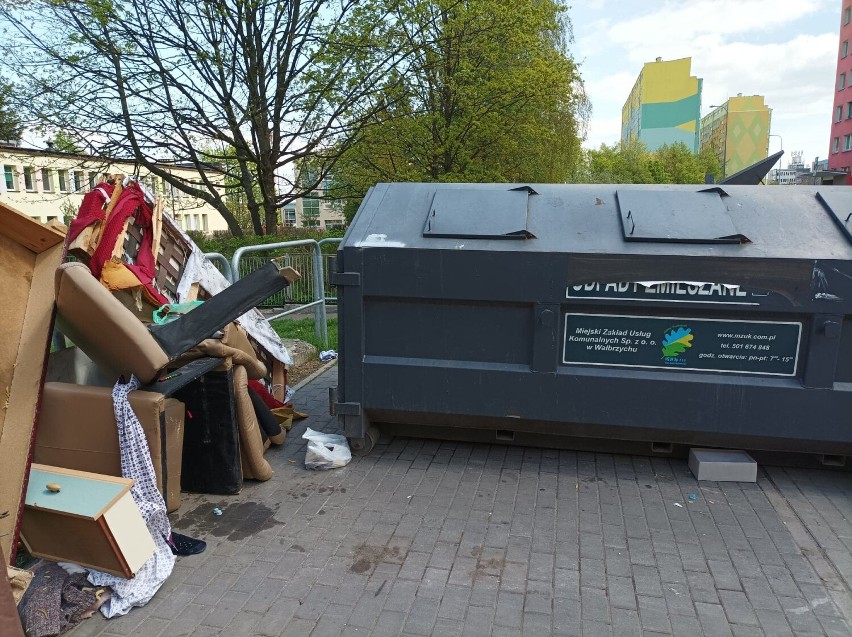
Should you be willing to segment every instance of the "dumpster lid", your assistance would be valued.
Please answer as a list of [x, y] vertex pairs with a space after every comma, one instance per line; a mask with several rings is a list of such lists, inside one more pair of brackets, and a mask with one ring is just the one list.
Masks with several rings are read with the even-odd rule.
[[842, 188], [833, 188], [830, 190], [821, 190], [817, 191], [816, 196], [822, 203], [837, 224], [848, 241], [852, 244], [852, 192], [849, 192]]
[[519, 240], [535, 238], [527, 229], [528, 205], [528, 196], [538, 194], [529, 187], [509, 190], [461, 189], [436, 190], [427, 217], [423, 232], [423, 237], [448, 238], [495, 239], [512, 239]]
[[674, 190], [617, 190], [616, 194], [620, 215], [624, 241], [692, 243], [698, 244], [711, 243], [722, 243], [733, 244], [750, 243], [749, 239], [737, 231], [723, 198], [729, 196], [723, 189], [716, 187], [693, 192]]

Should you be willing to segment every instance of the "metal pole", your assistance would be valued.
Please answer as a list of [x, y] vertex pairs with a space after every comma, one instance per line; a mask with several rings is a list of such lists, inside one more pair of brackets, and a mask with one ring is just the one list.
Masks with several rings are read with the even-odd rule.
[[239, 266], [241, 257], [245, 254], [253, 252], [268, 251], [283, 248], [295, 247], [309, 245], [316, 246], [318, 241], [311, 239], [306, 240], [301, 240], [241, 247], [236, 250], [231, 260], [234, 282], [241, 278]]
[[302, 240], [242, 247], [236, 250], [232, 258], [232, 269], [234, 281], [240, 279], [240, 262], [243, 255], [248, 253], [303, 246], [311, 246], [313, 262], [313, 280], [314, 292], [315, 322], [315, 333], [326, 347], [328, 343], [324, 289], [323, 284], [323, 271], [321, 251], [319, 244], [315, 239]]
[[[324, 245], [333, 243], [340, 244], [343, 240], [343, 238], [327, 238], [319, 241], [320, 251]], [[324, 297], [326, 301], [331, 300], [336, 300], [336, 296], [333, 297], [325, 296], [325, 274], [324, 269], [325, 263], [324, 259], [321, 253], [322, 268], [323, 267], [322, 273], [323, 291]]]
[[234, 282], [233, 274], [231, 266], [229, 262], [225, 256], [219, 253], [213, 252], [209, 253], [204, 253], [204, 255], [208, 260], [221, 262], [223, 270], [223, 274], [230, 284]]
[[314, 301], [322, 301], [315, 305], [315, 332], [317, 336], [326, 347], [328, 346], [328, 339], [326, 319], [325, 297], [323, 275], [322, 253], [319, 244], [315, 242], [313, 249], [313, 262]]

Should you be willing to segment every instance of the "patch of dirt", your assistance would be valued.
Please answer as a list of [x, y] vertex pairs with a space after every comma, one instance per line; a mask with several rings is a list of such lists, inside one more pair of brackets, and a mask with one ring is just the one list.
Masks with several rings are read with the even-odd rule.
[[325, 365], [326, 364], [318, 359], [312, 359], [297, 366], [288, 368], [287, 373], [287, 382], [290, 387], [294, 387], [300, 382]]
[[350, 567], [350, 572], [360, 574], [371, 573], [381, 561], [401, 565], [407, 556], [407, 552], [399, 547], [395, 546], [379, 546], [363, 544], [356, 548], [353, 563]]

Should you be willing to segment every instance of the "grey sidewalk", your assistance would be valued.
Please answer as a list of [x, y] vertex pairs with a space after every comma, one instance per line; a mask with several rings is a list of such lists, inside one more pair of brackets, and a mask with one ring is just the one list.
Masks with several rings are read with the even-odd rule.
[[180, 559], [173, 574], [149, 605], [107, 622], [100, 615], [84, 622], [71, 635], [197, 636], [360, 635], [767, 635], [852, 635], [852, 475], [777, 468], [760, 469], [758, 484], [697, 483], [684, 462], [642, 457], [406, 439], [384, 440], [372, 453], [332, 472], [305, 471], [303, 427], [335, 432], [337, 423], [327, 413], [327, 388], [337, 383], [334, 367], [297, 391], [296, 406], [312, 415], [293, 429], [283, 449], [266, 452], [276, 475], [266, 483], [247, 483], [238, 497], [188, 495], [173, 522], [175, 529], [209, 541], [206, 553]]

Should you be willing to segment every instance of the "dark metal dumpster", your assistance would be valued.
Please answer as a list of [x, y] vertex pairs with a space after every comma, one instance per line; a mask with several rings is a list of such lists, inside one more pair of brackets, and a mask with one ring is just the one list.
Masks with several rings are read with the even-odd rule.
[[852, 190], [833, 187], [437, 184], [379, 184], [369, 192], [340, 246], [331, 280], [338, 286], [340, 358], [332, 406], [354, 449], [370, 450], [378, 429], [409, 435], [581, 448], [593, 439], [616, 451], [627, 440], [652, 452], [697, 445], [814, 453], [835, 464], [852, 454]]

